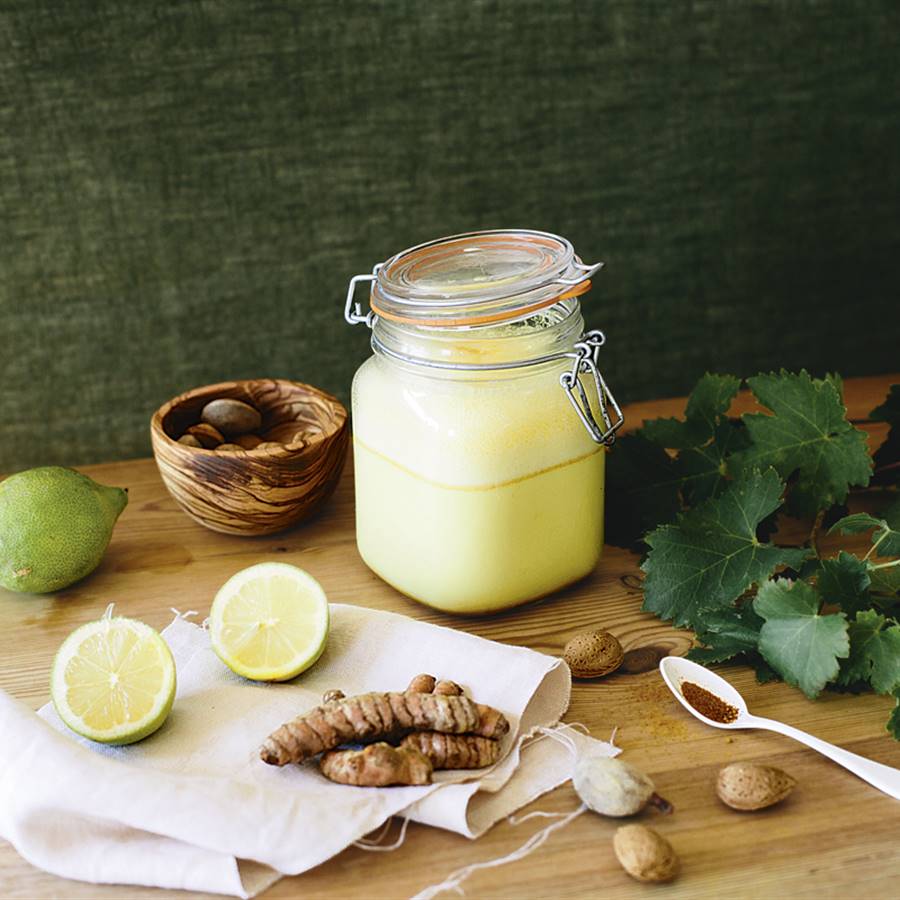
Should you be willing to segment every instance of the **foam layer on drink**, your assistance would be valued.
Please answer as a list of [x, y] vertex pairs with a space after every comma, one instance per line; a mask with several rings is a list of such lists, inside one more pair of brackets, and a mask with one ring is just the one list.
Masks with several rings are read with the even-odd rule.
[[590, 573], [597, 563], [603, 539], [604, 451], [590, 438], [558, 382], [566, 362], [509, 374], [487, 373], [431, 376], [375, 357], [361, 367], [354, 382], [354, 453], [356, 470], [357, 540], [363, 559], [380, 576], [406, 594], [441, 610], [469, 613], [497, 610], [541, 596]]

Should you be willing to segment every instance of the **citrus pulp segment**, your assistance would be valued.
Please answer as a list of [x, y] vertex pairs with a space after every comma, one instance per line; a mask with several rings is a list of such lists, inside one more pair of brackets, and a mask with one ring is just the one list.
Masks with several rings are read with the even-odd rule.
[[213, 649], [226, 665], [241, 676], [258, 681], [281, 681], [291, 679], [315, 663], [325, 648], [329, 629], [328, 599], [318, 582], [301, 569], [285, 563], [262, 563], [236, 573], [218, 592], [211, 608], [209, 627]]
[[158, 632], [142, 622], [122, 617], [106, 617], [80, 627], [65, 640], [56, 655], [51, 674], [51, 697], [58, 713], [65, 724], [75, 732], [94, 741], [110, 744], [127, 744], [135, 742], [153, 733], [163, 724], [174, 702], [176, 687], [175, 663], [168, 646]]

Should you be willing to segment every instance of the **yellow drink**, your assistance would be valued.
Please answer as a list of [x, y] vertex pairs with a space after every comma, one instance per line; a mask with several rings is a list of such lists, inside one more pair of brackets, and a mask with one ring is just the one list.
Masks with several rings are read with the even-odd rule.
[[[352, 398], [356, 476], [357, 543], [362, 557], [372, 570], [407, 595], [441, 610], [459, 613], [488, 613], [538, 598], [588, 574], [598, 562], [603, 540], [604, 451], [622, 422], [620, 411], [597, 368], [603, 332], [585, 330], [578, 300], [603, 264], [585, 265], [565, 238], [527, 228], [466, 233], [423, 243], [395, 255], [350, 280], [344, 310], [346, 322], [370, 326], [374, 353], [356, 372]], [[356, 292], [360, 283], [370, 283], [369, 311], [364, 313]]]
[[597, 446], [587, 456], [504, 483], [477, 487], [450, 486], [432, 482], [383, 457], [356, 438], [354, 445], [357, 485], [357, 541], [362, 558], [382, 578], [407, 595], [442, 610], [460, 613], [488, 612], [512, 606], [546, 594], [593, 571], [602, 545], [604, 452]]
[[547, 594], [590, 573], [597, 564], [603, 541], [603, 493], [605, 453], [593, 442], [572, 409], [557, 379], [569, 361], [503, 375], [430, 376], [375, 356], [361, 367], [354, 382], [354, 451], [356, 475], [357, 542], [362, 557], [373, 571], [405, 594], [433, 607], [456, 613], [480, 613], [506, 608]]

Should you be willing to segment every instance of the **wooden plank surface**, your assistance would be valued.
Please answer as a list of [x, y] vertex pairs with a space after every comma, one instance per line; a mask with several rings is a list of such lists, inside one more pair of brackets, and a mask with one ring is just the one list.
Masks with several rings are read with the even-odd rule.
[[[805, 897], [896, 897], [900, 868], [900, 805], [816, 754], [780, 736], [759, 732], [720, 732], [703, 726], [678, 707], [655, 671], [637, 675], [616, 674], [599, 682], [575, 682], [568, 721], [585, 723], [596, 737], [607, 738], [615, 726], [625, 758], [647, 770], [677, 809], [668, 819], [646, 813], [642, 819], [670, 839], [681, 856], [684, 871], [674, 884], [650, 888], [629, 880], [613, 858], [610, 841], [617, 822], [585, 814], [524, 861], [476, 873], [464, 886], [470, 897], [641, 897]], [[129, 487], [130, 499], [101, 567], [83, 583], [53, 596], [39, 597], [0, 592], [0, 687], [36, 708], [46, 700], [49, 667], [55, 650], [73, 627], [98, 617], [111, 600], [120, 612], [162, 628], [172, 619], [171, 607], [207, 612], [215, 591], [230, 574], [252, 563], [275, 558], [300, 565], [321, 581], [331, 600], [386, 609], [556, 655], [569, 637], [586, 628], [605, 627], [617, 635], [626, 649], [653, 644], [683, 654], [692, 639], [642, 612], [636, 555], [608, 547], [594, 575], [546, 600], [490, 617], [454, 618], [415, 604], [384, 584], [362, 564], [354, 545], [352, 472], [348, 469], [334, 498], [314, 521], [281, 535], [262, 538], [231, 537], [207, 531], [183, 515], [164, 489], [151, 459], [84, 468], [98, 481]], [[538, 819], [516, 826], [503, 822], [478, 841], [411, 824], [404, 847], [389, 854], [349, 849], [306, 875], [280, 880], [264, 897], [407, 898], [458, 867], [510, 853], [547, 822]], [[720, 670], [745, 694], [754, 712], [785, 721], [880, 762], [900, 767], [900, 746], [883, 731], [892, 701], [883, 697], [828, 694], [813, 702], [784, 684], [758, 685], [746, 666], [722, 666]], [[799, 780], [799, 788], [785, 804], [757, 814], [740, 814], [720, 805], [712, 788], [718, 767], [741, 758], [782, 766]], [[31, 867], [0, 841], [0, 896], [26, 898], [180, 897], [181, 893], [126, 887], [102, 887], [62, 880]], [[848, 380], [845, 393], [851, 418], [863, 418], [899, 376]], [[632, 428], [644, 417], [679, 414], [683, 400], [637, 404], [626, 410]], [[534, 802], [529, 809], [568, 811], [578, 805], [570, 785]], [[873, 443], [882, 440], [884, 427], [871, 429]], [[753, 402], [743, 396], [737, 403], [745, 410]]]

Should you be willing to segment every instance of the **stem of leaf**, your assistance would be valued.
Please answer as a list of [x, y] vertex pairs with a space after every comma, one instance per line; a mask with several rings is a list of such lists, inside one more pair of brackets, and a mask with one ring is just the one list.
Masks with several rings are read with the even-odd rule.
[[823, 509], [817, 512], [809, 539], [809, 543], [817, 559], [821, 557], [820, 556], [818, 545], [818, 538], [825, 514], [825, 510]]
[[900, 565], [900, 558], [893, 560], [888, 562], [875, 565], [870, 565], [870, 569], [877, 570], [893, 567], [899, 565]]
[[869, 559], [882, 541], [888, 536], [889, 532], [888, 530], [884, 530], [879, 538], [874, 541], [871, 547], [864, 557], [863, 560], [865, 561]]

